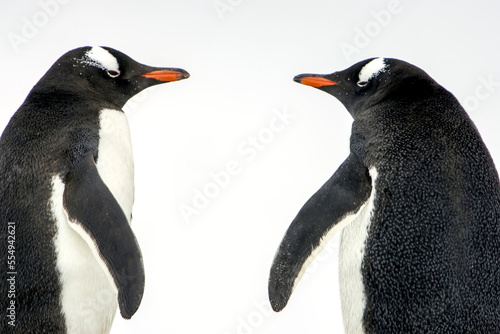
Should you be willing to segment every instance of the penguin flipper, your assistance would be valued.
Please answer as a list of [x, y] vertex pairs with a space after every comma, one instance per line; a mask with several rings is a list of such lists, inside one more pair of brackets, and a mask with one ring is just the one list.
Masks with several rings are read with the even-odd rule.
[[280, 311], [285, 307], [295, 287], [309, 264], [324, 246], [331, 236], [354, 220], [355, 215], [368, 199], [371, 192], [371, 180], [367, 169], [356, 155], [351, 153], [348, 157], [328, 181], [306, 202], [290, 225], [283, 239], [275, 256], [270, 272], [268, 291], [269, 297], [273, 310]]
[[63, 200], [64, 207], [69, 218], [69, 224], [88, 244], [97, 260], [109, 271], [112, 281], [118, 292], [118, 303], [122, 317], [129, 320], [137, 310], [143, 297], [145, 280], [143, 262], [141, 252], [135, 236], [123, 211], [111, 192], [100, 177], [92, 153], [88, 155], [80, 161], [77, 166], [68, 173], [64, 181], [65, 185]]

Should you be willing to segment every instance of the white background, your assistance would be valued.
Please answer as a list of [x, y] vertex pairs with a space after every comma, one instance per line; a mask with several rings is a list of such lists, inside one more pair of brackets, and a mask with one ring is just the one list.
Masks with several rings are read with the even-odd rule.
[[[148, 65], [185, 68], [192, 75], [188, 80], [156, 86], [140, 94], [126, 106], [130, 124], [136, 164], [136, 197], [133, 226], [143, 252], [146, 274], [146, 289], [142, 304], [131, 321], [116, 317], [112, 333], [205, 333], [209, 334], [264, 333], [340, 333], [342, 328], [337, 281], [337, 238], [333, 240], [295, 291], [287, 307], [280, 313], [271, 313], [267, 298], [267, 278], [274, 254], [286, 229], [302, 205], [331, 175], [348, 154], [348, 141], [352, 119], [339, 102], [321, 91], [295, 83], [291, 78], [300, 73], [328, 73], [343, 69], [363, 59], [379, 56], [401, 58], [422, 68], [463, 102], [480, 131], [495, 160], [500, 160], [499, 125], [500, 84], [499, 5], [497, 1], [426, 1], [396, 0], [365, 1], [205, 0], [181, 1], [124, 1], [70, 0], [2, 1], [0, 15], [0, 128], [4, 127], [33, 86], [58, 57], [70, 49], [87, 45], [111, 46]], [[237, 172], [215, 185], [210, 175], [220, 175], [230, 162], [238, 164]], [[182, 206], [199, 210], [186, 219], [179, 210]], [[285, 122], [279, 123], [275, 114], [289, 115]], [[206, 191], [210, 197], [204, 201], [195, 194]]]

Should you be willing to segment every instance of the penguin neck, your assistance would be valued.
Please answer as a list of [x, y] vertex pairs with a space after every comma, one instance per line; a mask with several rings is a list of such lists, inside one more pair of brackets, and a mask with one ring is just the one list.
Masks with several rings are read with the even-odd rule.
[[[85, 106], [87, 110], [90, 105], [92, 109], [102, 110], [103, 109], [110, 109], [121, 110], [126, 102], [119, 101], [117, 102], [95, 89], [86, 89], [85, 92], [86, 92], [84, 97], [79, 90], [82, 87], [68, 85], [62, 88], [61, 85], [46, 85], [42, 88], [34, 87], [26, 99], [25, 103], [34, 102], [43, 107], [40, 109], [46, 112], [54, 110], [54, 106], [60, 106], [60, 108], [56, 108], [58, 113], [70, 112], [74, 112], [78, 113], [78, 107]], [[66, 101], [71, 101], [71, 106], [64, 102]]]

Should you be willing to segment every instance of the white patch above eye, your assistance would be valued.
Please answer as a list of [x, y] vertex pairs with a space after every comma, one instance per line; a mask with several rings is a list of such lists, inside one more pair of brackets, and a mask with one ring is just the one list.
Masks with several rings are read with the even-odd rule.
[[81, 63], [97, 67], [104, 70], [111, 71], [118, 73], [120, 73], [119, 69], [119, 65], [117, 60], [110, 52], [106, 50], [101, 47], [96, 46], [91, 49], [85, 53], [84, 57], [80, 61]]
[[361, 70], [359, 74], [359, 82], [363, 83], [367, 82], [371, 79], [376, 76], [380, 73], [385, 71], [387, 67], [384, 58], [376, 58], [371, 61], [364, 66]]

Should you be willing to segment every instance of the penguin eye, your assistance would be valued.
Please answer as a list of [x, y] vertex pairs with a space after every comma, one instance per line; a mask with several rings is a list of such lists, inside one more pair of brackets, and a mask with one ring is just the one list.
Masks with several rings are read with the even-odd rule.
[[107, 74], [112, 78], [115, 78], [119, 76], [120, 74], [120, 72], [118, 71], [111, 70], [107, 70]]
[[365, 87], [368, 83], [368, 81], [358, 81], [357, 84], [359, 87]]

